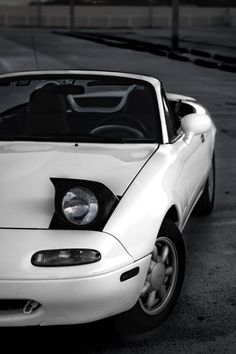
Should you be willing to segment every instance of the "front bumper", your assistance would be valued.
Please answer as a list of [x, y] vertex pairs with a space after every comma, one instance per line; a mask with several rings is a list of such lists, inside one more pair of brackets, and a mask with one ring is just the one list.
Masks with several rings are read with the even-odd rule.
[[[29, 314], [25, 314], [22, 309], [0, 311], [0, 326], [52, 325], [81, 323], [90, 322], [117, 314], [127, 310], [134, 306], [143, 287], [150, 260], [150, 256], [145, 257], [135, 263], [120, 243], [113, 236], [100, 232], [81, 231], [23, 230], [2, 230], [0, 232], [0, 300], [15, 300], [28, 299], [38, 302], [41, 306]], [[101, 261], [91, 264], [68, 267], [46, 268], [34, 267], [31, 263], [31, 256], [36, 252], [43, 249], [68, 248], [74, 247], [83, 248], [92, 248], [98, 250], [102, 256]], [[139, 274], [125, 281], [120, 280], [121, 274], [139, 266]]]

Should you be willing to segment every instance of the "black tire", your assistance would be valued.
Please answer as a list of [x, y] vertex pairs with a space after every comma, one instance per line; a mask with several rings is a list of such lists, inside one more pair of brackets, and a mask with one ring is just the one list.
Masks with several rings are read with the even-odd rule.
[[202, 216], [207, 215], [211, 213], [214, 207], [215, 191], [215, 158], [213, 154], [211, 169], [210, 167], [210, 169], [206, 184], [204, 188], [204, 190], [196, 205], [194, 209], [194, 214], [197, 215]]
[[[150, 314], [143, 299], [146, 295], [140, 295], [139, 299], [132, 309], [115, 317], [114, 319], [115, 329], [122, 338], [126, 339], [133, 335], [143, 334], [157, 327], [162, 324], [164, 320], [168, 317], [176, 303], [180, 293], [184, 279], [185, 267], [185, 248], [182, 236], [178, 228], [172, 221], [165, 220], [159, 232], [155, 245], [161, 244], [163, 240], [172, 247], [173, 245], [173, 252], [177, 251], [175, 255], [176, 257], [177, 271], [172, 274], [173, 275], [166, 276], [161, 286], [166, 286], [166, 290], [169, 286], [173, 287], [166, 291], [165, 297], [161, 300], [160, 304], [154, 306], [150, 310]], [[167, 261], [172, 267], [174, 265], [170, 262], [172, 249], [169, 252]], [[171, 277], [170, 284], [168, 285], [164, 285], [167, 277]], [[175, 273], [175, 280], [172, 285], [170, 285], [174, 278], [174, 273]], [[156, 264], [158, 264], [158, 260]], [[167, 291], [171, 290], [171, 292]], [[148, 292], [147, 297], [148, 299]]]

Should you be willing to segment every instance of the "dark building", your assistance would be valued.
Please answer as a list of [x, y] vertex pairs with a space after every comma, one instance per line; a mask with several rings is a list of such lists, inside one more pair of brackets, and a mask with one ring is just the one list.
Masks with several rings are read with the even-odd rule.
[[[146, 6], [151, 3], [154, 5], [171, 5], [173, 0], [74, 0], [74, 3], [78, 5], [104, 5], [127, 6]], [[232, 7], [236, 6], [236, 0], [179, 0], [180, 5], [189, 5], [217, 7]], [[70, 2], [70, 0], [49, 0], [42, 3], [45, 5], [68, 5]], [[31, 5], [37, 4], [39, 0], [32, 0]]]
[[196, 0], [195, 2], [198, 6], [202, 6], [219, 7], [235, 7], [236, 5], [236, 1], [234, 0]]

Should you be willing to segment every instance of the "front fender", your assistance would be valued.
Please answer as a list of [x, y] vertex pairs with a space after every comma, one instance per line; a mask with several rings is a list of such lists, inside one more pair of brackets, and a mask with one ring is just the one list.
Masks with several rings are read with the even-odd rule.
[[[152, 252], [155, 241], [165, 216], [167, 212], [174, 203], [176, 206], [179, 217], [181, 218], [185, 207], [181, 204], [177, 195], [183, 194], [186, 183], [182, 165], [179, 159], [172, 153], [172, 149], [170, 145], [162, 145], [159, 149], [149, 160], [136, 177], [122, 198], [105, 226], [104, 231], [111, 234], [119, 240], [129, 253], [135, 260], [139, 259]], [[184, 189], [181, 191], [180, 186]]]

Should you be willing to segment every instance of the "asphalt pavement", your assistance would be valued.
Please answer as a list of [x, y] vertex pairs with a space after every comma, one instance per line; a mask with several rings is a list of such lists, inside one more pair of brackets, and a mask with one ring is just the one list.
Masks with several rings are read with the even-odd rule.
[[[159, 328], [136, 342], [122, 342], [112, 331], [109, 320], [87, 325], [40, 328], [9, 328], [0, 330], [2, 344], [7, 343], [8, 352], [14, 347], [25, 352], [35, 350], [44, 353], [53, 352], [68, 353], [72, 351], [77, 353], [102, 353], [106, 354], [151, 353], [167, 354], [172, 353], [236, 353], [236, 232], [236, 120], [236, 74], [194, 65], [189, 62], [183, 62], [143, 52], [113, 47], [75, 38], [54, 34], [48, 30], [24, 29], [8, 29], [0, 28], [0, 72], [37, 69], [100, 69], [142, 73], [155, 76], [162, 80], [167, 91], [189, 95], [194, 97], [207, 106], [212, 115], [218, 130], [216, 148], [216, 171], [217, 175], [215, 211], [208, 217], [191, 217], [183, 235], [187, 250], [187, 269], [182, 293], [175, 309], [167, 321]], [[7, 333], [13, 340], [4, 340]], [[230, 39], [230, 48], [236, 44]], [[224, 46], [228, 42], [224, 38]]]
[[[234, 56], [236, 56], [236, 40], [235, 42], [236, 31], [236, 27], [211, 27], [182, 27], [179, 31], [179, 43], [180, 47], [185, 46], [189, 48], [195, 47], [197, 49], [211, 51], [218, 54], [222, 53]], [[96, 29], [96, 31], [86, 29], [80, 32], [96, 33], [101, 34], [105, 33], [110, 35], [119, 36], [123, 36], [130, 39], [144, 40], [150, 43], [155, 43], [171, 45], [171, 28], [165, 28], [161, 27], [159, 28], [126, 29]]]
[[[179, 39], [176, 48], [172, 48], [171, 33], [171, 29], [162, 28], [128, 29], [111, 29], [83, 30], [75, 31], [70, 35], [80, 38], [90, 40], [113, 47], [134, 49], [132, 50], [149, 52], [158, 56], [166, 56], [172, 59], [191, 63], [202, 66], [236, 73], [236, 29], [231, 27], [184, 27], [179, 32]], [[68, 35], [68, 31], [64, 31], [58, 32]]]

